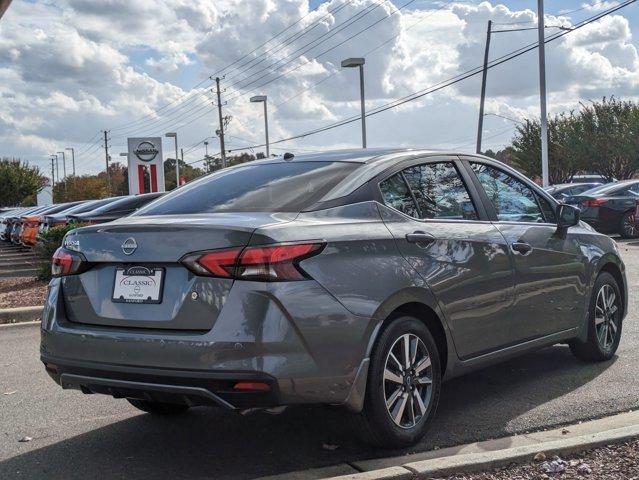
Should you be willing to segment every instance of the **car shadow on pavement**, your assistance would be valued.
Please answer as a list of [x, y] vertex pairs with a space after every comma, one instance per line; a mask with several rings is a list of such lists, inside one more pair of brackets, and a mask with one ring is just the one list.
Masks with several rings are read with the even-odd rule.
[[451, 381], [443, 385], [439, 412], [427, 436], [418, 446], [398, 451], [373, 449], [355, 439], [346, 421], [346, 414], [339, 409], [323, 407], [305, 407], [291, 408], [276, 416], [260, 413], [243, 416], [208, 408], [195, 408], [185, 415], [162, 418], [141, 414], [11, 458], [0, 463], [0, 478], [86, 479], [91, 478], [190, 478], [241, 479], [318, 467], [364, 459], [405, 454], [509, 435], [610, 413], [598, 410], [596, 398], [580, 391], [597, 390], [597, 378], [615, 362], [587, 364], [576, 360], [566, 347], [557, 345]]

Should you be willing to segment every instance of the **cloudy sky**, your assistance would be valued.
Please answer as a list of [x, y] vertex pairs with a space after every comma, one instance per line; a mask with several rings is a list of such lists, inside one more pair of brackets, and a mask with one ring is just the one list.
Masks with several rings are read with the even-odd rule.
[[[369, 110], [418, 91], [426, 89], [482, 64], [487, 20], [494, 20], [498, 29], [518, 29], [536, 26], [536, 0], [479, 1], [385, 0], [103, 0], [14, 1], [0, 23], [0, 156], [17, 156], [43, 167], [48, 166], [48, 154], [75, 147], [77, 173], [95, 173], [105, 165], [100, 130], [109, 129], [109, 144], [113, 160], [118, 160], [129, 136], [159, 136], [176, 130], [188, 163], [203, 158], [205, 138], [212, 154], [220, 149], [215, 133], [218, 123], [210, 76], [222, 76], [224, 114], [229, 116], [227, 149], [263, 143], [262, 107], [249, 102], [250, 95], [267, 94], [272, 141], [316, 129], [359, 114], [359, 94], [356, 69], [339, 69], [340, 59], [365, 55], [366, 97]], [[636, 99], [639, 85], [639, 58], [638, 54], [639, 2], [565, 36], [546, 46], [550, 113], [574, 109], [580, 102], [612, 95]], [[409, 145], [474, 150], [480, 77], [474, 77], [368, 119], [369, 146]], [[537, 57], [536, 50], [488, 71], [487, 112], [515, 119], [538, 115], [538, 82]], [[351, 124], [274, 146], [272, 154], [360, 145], [360, 124]], [[574, 25], [618, 3], [604, 0], [546, 0], [546, 22], [550, 27]], [[536, 30], [494, 34], [491, 46], [491, 60], [536, 41]], [[484, 147], [498, 148], [509, 143], [515, 123], [493, 115], [485, 117]], [[556, 28], [547, 28], [547, 36], [561, 31]], [[167, 142], [164, 151], [172, 151], [172, 144]]]

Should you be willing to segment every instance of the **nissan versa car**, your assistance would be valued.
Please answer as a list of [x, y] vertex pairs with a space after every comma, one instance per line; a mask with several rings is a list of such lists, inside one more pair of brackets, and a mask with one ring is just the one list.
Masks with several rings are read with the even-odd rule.
[[358, 150], [276, 158], [246, 163], [210, 174], [162, 197], [124, 219], [69, 231], [53, 260], [51, 282], [42, 321], [41, 358], [49, 375], [64, 388], [124, 398], [139, 409], [156, 414], [178, 414], [195, 405], [217, 405], [232, 411], [310, 403], [341, 405], [352, 412], [357, 426], [369, 441], [389, 447], [407, 446], [421, 439], [436, 412], [442, 381], [540, 347], [566, 342], [577, 357], [592, 361], [609, 360], [618, 348], [628, 299], [624, 266], [614, 241], [580, 222], [578, 208], [558, 203], [532, 182], [504, 164], [484, 157], [418, 150]]

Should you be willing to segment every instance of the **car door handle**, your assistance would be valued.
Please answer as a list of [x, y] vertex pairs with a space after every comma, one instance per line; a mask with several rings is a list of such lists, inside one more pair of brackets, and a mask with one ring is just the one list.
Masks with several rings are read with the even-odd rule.
[[410, 243], [421, 244], [417, 246], [425, 246], [435, 241], [435, 237], [428, 233], [421, 231], [414, 231], [416, 232], [406, 234], [405, 239]]
[[529, 244], [524, 242], [513, 242], [511, 246], [513, 250], [514, 251], [519, 253], [523, 255], [527, 255], [528, 254], [532, 251], [533, 247]]

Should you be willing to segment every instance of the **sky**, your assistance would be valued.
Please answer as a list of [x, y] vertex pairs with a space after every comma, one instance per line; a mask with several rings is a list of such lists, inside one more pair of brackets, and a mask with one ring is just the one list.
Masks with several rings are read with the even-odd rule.
[[[223, 111], [228, 118], [226, 148], [234, 150], [264, 142], [263, 106], [248, 101], [252, 94], [268, 96], [270, 137], [272, 142], [312, 131], [359, 115], [359, 86], [357, 69], [341, 69], [342, 58], [365, 57], [366, 111], [434, 86], [482, 64], [488, 19], [496, 23], [494, 29], [523, 29], [492, 34], [490, 59], [495, 59], [537, 40], [536, 13], [536, 0], [485, 1], [413, 0], [165, 0], [92, 0], [34, 1], [15, 0], [0, 22], [0, 156], [20, 157], [48, 172], [50, 154], [74, 147], [77, 174], [96, 173], [104, 167], [103, 130], [107, 130], [109, 149], [114, 162], [126, 148], [126, 137], [157, 136], [176, 131], [187, 162], [199, 167], [207, 140], [210, 155], [219, 152], [218, 121], [212, 77], [221, 76]], [[547, 44], [548, 113], [555, 114], [579, 108], [580, 103], [612, 96], [637, 100], [639, 83], [638, 42], [639, 6], [638, 2]], [[477, 75], [366, 119], [369, 147], [413, 146], [474, 151], [481, 76]], [[488, 71], [484, 148], [500, 149], [509, 144], [518, 121], [539, 115], [538, 51], [534, 50]], [[353, 123], [271, 146], [272, 154], [361, 147], [361, 125]], [[607, 0], [545, 0], [547, 36], [558, 33], [620, 2]], [[173, 150], [173, 139], [164, 139], [165, 156]]]

